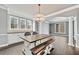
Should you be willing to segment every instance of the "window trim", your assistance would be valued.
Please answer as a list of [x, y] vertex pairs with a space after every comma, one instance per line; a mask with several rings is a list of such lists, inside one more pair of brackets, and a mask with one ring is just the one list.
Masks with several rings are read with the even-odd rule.
[[[33, 31], [33, 22], [34, 21], [30, 20], [32, 24], [31, 28]], [[27, 24], [27, 23], [29, 19], [26, 20], [26, 26]], [[27, 29], [27, 26], [26, 27]], [[29, 29], [29, 28], [28, 27], [28, 29]]]
[[[18, 30], [18, 20], [20, 19], [15, 16], [13, 16], [9, 15], [9, 29], [12, 30]], [[17, 28], [11, 28], [11, 17], [16, 17], [17, 19]]]
[[[26, 23], [26, 19], [24, 18], [19, 18], [19, 28], [20, 30], [27, 29], [26, 26], [27, 23]], [[25, 21], [24, 24], [25, 22], [25, 28], [21, 28], [21, 23], [20, 22], [21, 20]]]

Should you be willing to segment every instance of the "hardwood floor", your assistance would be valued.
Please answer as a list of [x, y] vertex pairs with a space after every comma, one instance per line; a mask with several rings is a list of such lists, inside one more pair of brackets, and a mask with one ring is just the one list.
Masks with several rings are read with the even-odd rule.
[[[58, 36], [54, 36], [55, 41], [54, 44], [54, 48], [56, 48], [52, 51], [51, 55], [79, 55], [79, 48], [75, 48], [67, 45], [68, 39], [67, 37]], [[22, 44], [24, 43], [22, 43], [15, 45], [1, 50], [0, 51], [0, 55], [24, 55], [22, 53], [22, 49], [24, 45]]]
[[56, 36], [55, 35], [55, 39], [54, 48], [55, 48], [53, 52], [52, 53], [52, 54], [59, 55], [78, 55], [79, 53], [79, 48], [75, 48], [71, 46], [68, 45], [68, 37]]
[[24, 55], [22, 53], [22, 49], [24, 45], [22, 44], [24, 43], [21, 43], [13, 46], [11, 45], [10, 47], [3, 49], [0, 50], [0, 55]]

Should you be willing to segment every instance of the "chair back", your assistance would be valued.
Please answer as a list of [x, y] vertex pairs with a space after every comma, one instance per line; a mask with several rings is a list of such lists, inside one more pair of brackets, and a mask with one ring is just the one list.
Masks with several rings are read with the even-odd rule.
[[33, 35], [39, 34], [37, 32], [33, 32]]
[[24, 36], [28, 36], [32, 34], [29, 32], [25, 32]]

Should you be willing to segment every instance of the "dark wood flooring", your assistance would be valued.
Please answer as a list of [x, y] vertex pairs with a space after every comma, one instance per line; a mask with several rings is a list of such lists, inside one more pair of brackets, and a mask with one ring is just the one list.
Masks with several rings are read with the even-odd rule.
[[[71, 46], [69, 46], [67, 42], [68, 42], [68, 37], [56, 36], [54, 36], [55, 41], [54, 44], [54, 49], [51, 53], [51, 55], [79, 55], [79, 48], [75, 48]], [[24, 44], [23, 43], [19, 43], [21, 44], [14, 45], [10, 47], [0, 50], [0, 55], [23, 55], [22, 52], [22, 51]]]

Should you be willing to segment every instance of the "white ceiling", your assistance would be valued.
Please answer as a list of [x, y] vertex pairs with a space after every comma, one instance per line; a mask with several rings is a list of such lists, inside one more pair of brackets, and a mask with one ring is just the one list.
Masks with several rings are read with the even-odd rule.
[[[38, 5], [36, 4], [5, 4], [6, 7], [7, 5], [7, 7], [16, 11], [22, 12], [23, 13], [28, 14], [33, 16], [34, 15], [38, 12]], [[76, 4], [41, 4], [41, 13], [43, 13], [45, 15], [49, 15], [50, 14], [61, 10], [75, 5]]]

